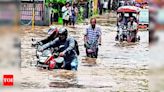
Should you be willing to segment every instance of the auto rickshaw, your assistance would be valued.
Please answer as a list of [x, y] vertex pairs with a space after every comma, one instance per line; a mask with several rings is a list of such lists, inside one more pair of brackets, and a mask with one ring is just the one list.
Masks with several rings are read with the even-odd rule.
[[[117, 14], [117, 35], [115, 39], [117, 40], [115, 41], [119, 41], [121, 42], [125, 41], [130, 42], [136, 42], [140, 40], [140, 37], [137, 35], [138, 31], [138, 27], [139, 23], [138, 25], [139, 18], [138, 20], [140, 9], [140, 8], [133, 6], [123, 6], [119, 8], [118, 7]], [[128, 23], [129, 25], [130, 23], [128, 22], [130, 22], [130, 17], [131, 19], [132, 17], [134, 22], [135, 23], [130, 24], [135, 26], [129, 27]], [[130, 30], [129, 28], [135, 28], [135, 30]]]

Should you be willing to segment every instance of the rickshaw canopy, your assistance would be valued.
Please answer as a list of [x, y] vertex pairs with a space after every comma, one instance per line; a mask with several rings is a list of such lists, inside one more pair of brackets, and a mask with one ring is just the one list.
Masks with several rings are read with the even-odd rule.
[[134, 13], [138, 13], [140, 10], [140, 8], [139, 7], [131, 6], [121, 6], [123, 7], [119, 7], [117, 11], [118, 13], [121, 12], [130, 13], [130, 12]]

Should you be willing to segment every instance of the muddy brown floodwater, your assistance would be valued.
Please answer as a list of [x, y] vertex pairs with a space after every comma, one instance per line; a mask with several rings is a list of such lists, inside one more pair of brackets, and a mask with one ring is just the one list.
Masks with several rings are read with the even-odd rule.
[[123, 43], [119, 43], [115, 41], [116, 30], [115, 26], [106, 27], [106, 26], [102, 27], [102, 46], [99, 47], [99, 55], [98, 59], [94, 62], [86, 63], [85, 60], [86, 60], [85, 55], [85, 50], [83, 44], [83, 33], [87, 25], [77, 25], [76, 29], [67, 28], [69, 29], [69, 35], [73, 36], [79, 43], [80, 53], [79, 60], [79, 64], [78, 71], [74, 72], [63, 70], [55, 70], [51, 71], [40, 69], [35, 68], [35, 49], [31, 47], [31, 39], [34, 38], [38, 40], [45, 38], [48, 35], [44, 31], [49, 27], [36, 27], [34, 32], [32, 32], [30, 27], [21, 27], [21, 39], [22, 43], [21, 48], [22, 46], [21, 53], [22, 63], [21, 69], [22, 77], [21, 88], [23, 88], [25, 92], [27, 92], [35, 90], [35, 92], [92, 92], [117, 92], [115, 91], [122, 92], [126, 91], [129, 92], [138, 92], [140, 91], [145, 92], [149, 91], [148, 84], [148, 74], [149, 70], [148, 65], [149, 64], [148, 59], [148, 31], [138, 32], [141, 37], [141, 41], [139, 43], [131, 44]]

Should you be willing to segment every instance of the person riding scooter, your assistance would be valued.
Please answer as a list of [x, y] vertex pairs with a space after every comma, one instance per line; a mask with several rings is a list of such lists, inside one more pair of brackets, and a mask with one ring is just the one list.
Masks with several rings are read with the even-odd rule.
[[43, 45], [51, 41], [52, 41], [58, 37], [58, 28], [54, 26], [50, 26], [50, 30], [49, 28], [48, 33], [49, 36], [45, 39], [42, 40], [38, 42], [39, 45]]
[[59, 47], [65, 47], [58, 52], [60, 52], [59, 56], [62, 57], [64, 57], [64, 62], [62, 66], [62, 68], [66, 69], [67, 70], [72, 70], [76, 71], [78, 66], [78, 62], [76, 48], [76, 44], [75, 44], [76, 42], [74, 38], [70, 37], [68, 37], [68, 33], [67, 29], [63, 28], [60, 28], [59, 31], [58, 38], [57, 38], [54, 40], [44, 45], [39, 48], [39, 51], [43, 51], [45, 49], [52, 47], [57, 47], [61, 48]]
[[[45, 50], [44, 53], [43, 52], [39, 52], [38, 49], [39, 47], [47, 43], [52, 41], [58, 37], [58, 28], [54, 26], [50, 26], [50, 27], [47, 32], [49, 36], [47, 38], [40, 41], [36, 41], [36, 39], [34, 38], [32, 38], [32, 47], [35, 47], [36, 49], [36, 55], [37, 59], [39, 59], [40, 61], [40, 54], [45, 54], [45, 53], [49, 52], [53, 52], [56, 48], [52, 48], [48, 49]], [[42, 61], [43, 60], [41, 60], [41, 61]]]

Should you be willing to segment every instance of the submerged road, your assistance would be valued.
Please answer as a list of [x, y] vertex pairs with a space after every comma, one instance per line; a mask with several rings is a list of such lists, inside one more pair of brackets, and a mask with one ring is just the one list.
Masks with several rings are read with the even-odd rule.
[[116, 31], [116, 26], [104, 26], [100, 29], [102, 29], [102, 46], [99, 47], [99, 56], [95, 63], [90, 60], [92, 62], [86, 63], [85, 50], [83, 44], [83, 32], [85, 31], [86, 25], [77, 25], [77, 29], [68, 28], [69, 32], [69, 35], [73, 36], [78, 42], [80, 50], [79, 63], [78, 71], [75, 74], [69, 71], [59, 70], [50, 71], [37, 69], [34, 65], [35, 65], [35, 49], [31, 47], [31, 39], [34, 38], [38, 40], [45, 38], [48, 35], [44, 31], [49, 27], [36, 27], [34, 32], [30, 31], [30, 27], [22, 27], [21, 29], [22, 53], [21, 51], [22, 57], [22, 64], [21, 69], [22, 77], [21, 88], [23, 88], [25, 92], [31, 91], [37, 89], [35, 92], [78, 92], [115, 92], [117, 91], [120, 92], [126, 91], [131, 92], [139, 92], [137, 91], [148, 92], [148, 70], [149, 72], [148, 63], [149, 65], [148, 58], [148, 31], [138, 32], [141, 37], [141, 42], [133, 44], [121, 43], [115, 41]]

